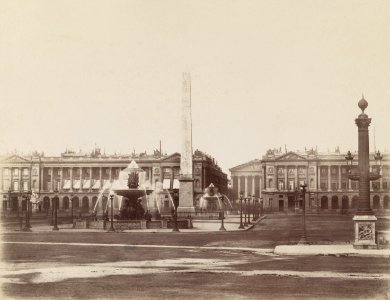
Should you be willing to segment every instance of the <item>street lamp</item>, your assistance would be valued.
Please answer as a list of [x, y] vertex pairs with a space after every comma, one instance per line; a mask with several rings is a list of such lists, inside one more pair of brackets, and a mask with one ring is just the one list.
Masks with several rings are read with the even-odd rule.
[[255, 195], [252, 195], [253, 208], [252, 211], [253, 218], [252, 221], [256, 221], [256, 217], [257, 201]]
[[260, 201], [260, 216], [263, 216], [263, 199], [261, 196]]
[[247, 198], [244, 198], [244, 226], [248, 226], [247, 219]]
[[52, 230], [55, 231], [59, 231], [59, 229], [57, 225], [57, 218], [58, 202], [59, 199], [58, 194], [58, 190], [55, 190], [54, 192], [55, 194], [53, 198], [54, 212], [54, 225]]
[[306, 236], [306, 221], [305, 217], [306, 205], [306, 200], [305, 196], [307, 185], [304, 183], [300, 185], [301, 189], [302, 196], [303, 200], [303, 233], [301, 238], [298, 244], [301, 245], [308, 244]]
[[107, 232], [115, 232], [115, 229], [113, 223], [114, 216], [113, 213], [113, 204], [114, 196], [114, 192], [111, 190], [109, 194], [111, 206], [111, 214], [110, 227]]
[[179, 232], [179, 230], [177, 220], [177, 209], [179, 205], [179, 198], [178, 189], [173, 189], [173, 196], [174, 212], [173, 218], [174, 220], [173, 232]]
[[242, 212], [243, 208], [242, 205], [243, 197], [243, 193], [241, 190], [240, 195], [240, 199], [239, 197], [240, 201], [240, 222], [239, 229], [244, 229], [244, 226], [242, 222]]
[[23, 197], [25, 198], [26, 204], [25, 224], [25, 226], [22, 230], [26, 232], [31, 232], [31, 228], [29, 218], [29, 203], [30, 199], [31, 191], [28, 191]]
[[376, 165], [379, 169], [377, 170], [379, 171], [381, 167], [381, 162], [383, 158], [383, 155], [381, 155], [380, 151], [377, 151], [375, 155], [374, 156], [375, 161]]
[[252, 207], [251, 202], [251, 198], [249, 194], [248, 201], [248, 215], [247, 219], [248, 217], [247, 223], [248, 225], [252, 225], [251, 218], [250, 214], [251, 214]]
[[226, 231], [225, 227], [224, 226], [224, 197], [222, 194], [220, 197], [222, 209], [221, 220], [221, 226], [219, 230], [222, 231]]
[[353, 162], [354, 156], [353, 157], [350, 151], [348, 151], [347, 154], [347, 156], [345, 156], [346, 162], [347, 160], [347, 164], [349, 171], [350, 174], [351, 172]]

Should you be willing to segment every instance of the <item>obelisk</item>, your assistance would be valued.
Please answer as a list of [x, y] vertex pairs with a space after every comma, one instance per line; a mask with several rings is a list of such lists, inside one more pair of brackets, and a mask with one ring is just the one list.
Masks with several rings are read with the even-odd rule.
[[182, 97], [181, 110], [181, 140], [182, 138], [181, 153], [179, 187], [179, 201], [178, 214], [185, 215], [195, 212], [193, 201], [194, 195], [193, 181], [194, 183], [193, 174], [192, 137], [192, 127], [191, 104], [191, 79], [189, 73], [183, 73]]

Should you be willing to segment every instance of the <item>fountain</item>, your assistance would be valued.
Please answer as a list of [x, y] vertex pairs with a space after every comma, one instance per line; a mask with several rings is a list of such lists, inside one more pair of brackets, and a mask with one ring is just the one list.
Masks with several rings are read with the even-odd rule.
[[121, 171], [119, 175], [119, 179], [112, 184], [111, 189], [117, 196], [121, 196], [122, 198], [120, 209], [120, 213], [117, 219], [122, 220], [140, 220], [144, 218], [145, 212], [149, 210], [149, 208], [147, 196], [151, 194], [153, 191], [150, 187], [150, 185], [145, 182], [145, 171], [138, 167], [137, 163], [133, 160], [128, 167]]
[[211, 183], [205, 190], [204, 194], [202, 196], [199, 201], [199, 208], [201, 212], [201, 213], [206, 214], [210, 217], [217, 216], [217, 215], [220, 211], [224, 209], [224, 204], [220, 197], [222, 197], [227, 200], [228, 205], [229, 203], [230, 209], [234, 209], [231, 203], [229, 198], [218, 191], [218, 188], [213, 185], [213, 183]]

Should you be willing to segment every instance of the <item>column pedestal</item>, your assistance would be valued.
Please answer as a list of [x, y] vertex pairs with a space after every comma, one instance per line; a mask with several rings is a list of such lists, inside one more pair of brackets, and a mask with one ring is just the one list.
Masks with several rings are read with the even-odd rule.
[[179, 198], [180, 200], [179, 205], [177, 209], [178, 215], [180, 217], [185, 217], [190, 214], [194, 214], [195, 213], [195, 209], [193, 203], [194, 194], [193, 191], [193, 181], [195, 181], [191, 178], [180, 178], [179, 181], [180, 185], [179, 192]]
[[355, 240], [353, 245], [355, 249], [377, 249], [377, 246], [375, 242], [375, 225], [377, 218], [372, 215], [357, 215], [353, 217], [355, 234]]

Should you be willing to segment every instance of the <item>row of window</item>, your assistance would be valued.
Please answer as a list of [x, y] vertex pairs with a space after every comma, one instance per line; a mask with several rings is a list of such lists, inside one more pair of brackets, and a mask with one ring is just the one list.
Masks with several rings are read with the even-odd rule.
[[[3, 170], [3, 174], [4, 176], [8, 176], [12, 173], [13, 176], [19, 176], [19, 170], [21, 170], [22, 174], [22, 175], [27, 176], [29, 175], [29, 168], [4, 168]], [[44, 170], [44, 174], [50, 176], [52, 175], [52, 169], [50, 168], [45, 168]], [[60, 176], [61, 174], [61, 169], [57, 168], [53, 168], [54, 172], [53, 176], [54, 175]], [[64, 168], [63, 171], [63, 175], [66, 176], [70, 176], [70, 168]], [[104, 175], [109, 175], [110, 173], [110, 168], [103, 168], [102, 170]], [[75, 167], [74, 171], [73, 169], [73, 174], [77, 176], [80, 174], [80, 168]], [[114, 168], [113, 171], [113, 175], [114, 173], [117, 177], [119, 175], [120, 169], [118, 168]], [[88, 168], [83, 168], [83, 174], [89, 175], [90, 173], [90, 169]], [[33, 175], [37, 175], [38, 170], [36, 168], [32, 168], [32, 173]], [[172, 172], [170, 168], [164, 168], [164, 172]], [[100, 170], [96, 168], [92, 168], [94, 174], [98, 174], [100, 171], [98, 172], [93, 170]], [[179, 169], [174, 169], [174, 174], [179, 173]], [[145, 168], [146, 174], [150, 173]]]
[[[9, 176], [11, 173], [11, 169], [12, 171], [12, 175], [15, 176], [19, 176], [19, 168], [11, 168], [13, 169], [8, 168], [4, 168], [3, 171], [3, 175], [5, 176]], [[22, 168], [21, 171], [22, 175], [27, 176], [29, 175], [29, 168]]]
[[[13, 181], [12, 184], [12, 188], [11, 190], [15, 191], [19, 191], [21, 187], [22, 189], [20, 190], [24, 191], [28, 191], [29, 188], [28, 181], [22, 181], [21, 185], [19, 185], [19, 181]], [[11, 188], [10, 183], [8, 180], [4, 180], [3, 185], [3, 191], [7, 191]], [[34, 179], [32, 182], [32, 189], [36, 189], [38, 188], [36, 179], [35, 181]]]
[[[287, 190], [293, 190], [297, 188], [296, 184], [294, 180], [290, 180], [289, 182], [288, 180]], [[277, 186], [279, 190], [286, 190], [284, 180], [279, 180], [278, 182], [278, 186]], [[379, 190], [380, 188], [380, 182], [376, 181], [372, 182], [372, 189], [375, 190]], [[356, 181], [352, 181], [351, 184], [351, 189], [356, 191], [359, 187], [359, 183]], [[325, 182], [320, 182], [320, 189], [323, 190], [328, 190], [328, 182], [324, 181]], [[348, 184], [348, 182], [342, 180], [341, 185], [341, 190], [345, 190], [349, 189]], [[338, 190], [339, 188], [338, 183], [336, 182], [332, 182], [331, 185], [331, 190]], [[308, 187], [310, 189], [314, 189], [315, 187], [315, 183], [314, 179], [310, 179], [310, 181]], [[385, 190], [389, 189], [389, 185], [386, 181], [382, 181], [382, 189], [386, 189]], [[273, 186], [273, 179], [270, 178], [268, 181], [268, 188], [272, 188]], [[299, 180], [299, 186], [300, 186], [305, 182], [301, 180], [300, 182]]]
[[[350, 200], [348, 196], [343, 196], [341, 199], [341, 203], [339, 203], [339, 197], [335, 196], [328, 198], [326, 195], [318, 199], [310, 198], [309, 204], [309, 208], [313, 208], [330, 209], [347, 209], [351, 208], [356, 209], [358, 206], [358, 197], [354, 196]], [[303, 201], [301, 200], [296, 201], [296, 199], [292, 197], [287, 200], [287, 207], [290, 209], [298, 208], [302, 208]], [[380, 197], [377, 195], [375, 195], [372, 200], [372, 206], [370, 202], [371, 208], [376, 209], [381, 209], [380, 201]], [[383, 209], [390, 209], [390, 197], [386, 194], [383, 199]], [[276, 199], [279, 210], [283, 211], [284, 209], [285, 203], [283, 199]], [[268, 205], [272, 210], [273, 206], [273, 198], [268, 198]], [[280, 198], [283, 198], [283, 195], [279, 195]], [[330, 208], [329, 205], [329, 201], [330, 199]]]

